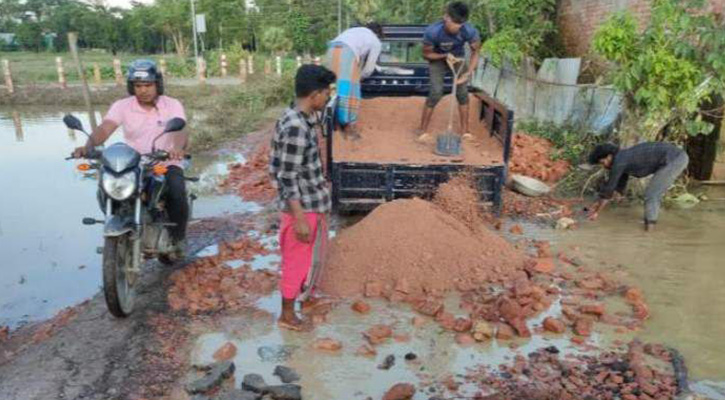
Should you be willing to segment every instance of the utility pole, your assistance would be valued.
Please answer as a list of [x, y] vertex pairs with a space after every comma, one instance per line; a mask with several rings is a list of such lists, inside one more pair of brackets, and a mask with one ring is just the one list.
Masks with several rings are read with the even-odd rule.
[[338, 0], [338, 36], [342, 31], [342, 0]]
[[198, 64], [198, 56], [197, 35], [196, 20], [195, 5], [194, 0], [190, 0], [191, 8], [191, 12], [193, 32], [194, 44], [195, 59]]

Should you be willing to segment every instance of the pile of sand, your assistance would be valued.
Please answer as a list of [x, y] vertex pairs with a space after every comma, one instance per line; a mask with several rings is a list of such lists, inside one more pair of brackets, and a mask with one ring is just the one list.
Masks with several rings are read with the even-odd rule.
[[523, 269], [526, 257], [505, 240], [485, 227], [470, 204], [476, 204], [474, 191], [472, 201], [464, 186], [453, 183], [442, 188], [437, 203], [450, 208], [451, 214], [439, 205], [419, 199], [397, 200], [380, 206], [357, 224], [341, 232], [332, 242], [325, 272], [321, 278], [320, 289], [327, 294], [338, 296], [353, 296], [362, 294], [367, 286], [381, 287], [384, 294], [394, 290], [412, 295], [421, 294], [439, 294], [452, 289], [465, 290], [495, 282], [507, 282]]

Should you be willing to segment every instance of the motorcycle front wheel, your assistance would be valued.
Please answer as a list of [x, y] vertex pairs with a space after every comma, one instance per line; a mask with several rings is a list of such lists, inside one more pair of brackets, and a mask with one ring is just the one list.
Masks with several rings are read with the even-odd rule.
[[103, 279], [105, 299], [108, 308], [111, 314], [119, 318], [124, 318], [131, 314], [133, 310], [135, 297], [135, 288], [129, 283], [128, 278], [127, 271], [132, 268], [133, 262], [133, 247], [130, 233], [116, 237], [106, 237], [105, 242], [103, 256]]

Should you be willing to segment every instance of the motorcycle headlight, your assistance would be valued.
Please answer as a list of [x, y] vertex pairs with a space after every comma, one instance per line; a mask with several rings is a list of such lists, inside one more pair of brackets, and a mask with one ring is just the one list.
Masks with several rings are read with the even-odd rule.
[[105, 193], [115, 200], [120, 201], [127, 199], [133, 194], [136, 188], [136, 177], [134, 171], [119, 176], [114, 176], [109, 173], [104, 173], [102, 181], [102, 186]]

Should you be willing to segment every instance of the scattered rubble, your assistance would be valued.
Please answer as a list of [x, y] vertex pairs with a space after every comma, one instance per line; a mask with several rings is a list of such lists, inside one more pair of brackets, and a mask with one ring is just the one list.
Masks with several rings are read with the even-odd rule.
[[357, 301], [353, 303], [351, 307], [353, 311], [354, 311], [361, 314], [367, 314], [371, 311], [371, 306], [367, 303], [363, 301]]
[[251, 201], [261, 203], [268, 203], [274, 200], [276, 196], [276, 190], [272, 184], [268, 171], [269, 155], [269, 144], [259, 146], [246, 163], [238, 163], [230, 164], [229, 169], [229, 174], [225, 181], [220, 185], [222, 189], [236, 191], [238, 195], [247, 201]]
[[186, 385], [186, 391], [191, 394], [204, 393], [208, 392], [216, 388], [226, 379], [232, 376], [235, 370], [235, 366], [233, 362], [227, 361], [217, 363], [213, 364], [203, 377], [193, 381]]
[[415, 388], [412, 384], [404, 383], [398, 383], [389, 389], [385, 394], [382, 400], [408, 400], [412, 399], [416, 392]]
[[257, 393], [264, 393], [267, 385], [263, 377], [258, 374], [253, 373], [244, 375], [241, 387], [245, 390]]
[[332, 352], [336, 352], [342, 349], [342, 343], [335, 339], [327, 338], [316, 339], [313, 345], [314, 348], [318, 350], [328, 351]]
[[386, 356], [382, 363], [378, 365], [378, 369], [384, 370], [388, 370], [394, 366], [396, 360], [395, 356], [391, 354], [391, 355]]
[[300, 380], [300, 375], [293, 369], [285, 366], [277, 365], [274, 371], [274, 375], [279, 377], [282, 382], [286, 384], [295, 382]]
[[267, 270], [254, 271], [247, 265], [234, 269], [226, 265], [223, 261], [234, 260], [243, 260], [249, 262], [256, 256], [270, 253], [262, 244], [248, 237], [244, 237], [238, 241], [220, 244], [218, 255], [199, 259], [182, 269], [173, 273], [170, 278], [171, 286], [168, 291], [168, 301], [172, 310], [177, 311], [184, 310], [192, 314], [225, 310], [234, 310], [249, 304], [260, 295], [271, 293], [277, 286], [278, 272]]
[[526, 357], [518, 356], [511, 365], [503, 365], [496, 371], [482, 366], [479, 371], [468, 375], [468, 379], [496, 392], [495, 399], [521, 398], [544, 399], [668, 399], [673, 398], [678, 389], [674, 371], [671, 363], [657, 363], [653, 360], [647, 360], [643, 345], [637, 341], [629, 343], [627, 351], [621, 352], [604, 352], [595, 356], [584, 355], [560, 357], [559, 352], [555, 347], [537, 350]]
[[237, 348], [232, 342], [227, 342], [214, 353], [213, 356], [214, 360], [219, 361], [226, 361], [231, 359], [235, 357], [237, 353]]
[[521, 133], [515, 133], [512, 142], [512, 153], [510, 163], [510, 168], [511, 172], [535, 178], [545, 182], [554, 183], [563, 178], [568, 172], [570, 168], [570, 164], [566, 161], [562, 160], [552, 161], [553, 152], [554, 148], [552, 143], [546, 139]]

